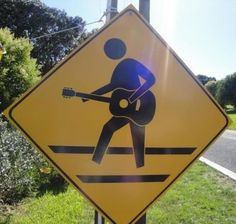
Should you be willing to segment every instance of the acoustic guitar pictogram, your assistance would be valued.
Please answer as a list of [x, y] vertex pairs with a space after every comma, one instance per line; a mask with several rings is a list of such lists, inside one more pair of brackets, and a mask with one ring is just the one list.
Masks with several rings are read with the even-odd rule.
[[83, 99], [89, 100], [93, 100], [102, 102], [109, 103], [109, 109], [112, 115], [116, 117], [125, 117], [134, 123], [140, 126], [143, 126], [147, 124], [152, 120], [155, 113], [156, 105], [156, 101], [154, 96], [151, 91], [146, 91], [136, 102], [130, 103], [128, 99], [136, 90], [129, 90], [122, 88], [118, 88], [113, 91], [111, 97], [107, 97], [94, 94], [89, 94], [85, 93], [77, 92], [71, 88], [64, 87], [62, 91], [62, 95], [67, 98], [75, 97], [79, 97]]

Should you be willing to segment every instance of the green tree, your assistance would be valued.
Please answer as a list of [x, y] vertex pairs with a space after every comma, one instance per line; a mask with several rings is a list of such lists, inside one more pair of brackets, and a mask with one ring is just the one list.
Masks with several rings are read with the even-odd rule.
[[[85, 22], [79, 17], [69, 17], [66, 12], [55, 8], [51, 8], [42, 3], [40, 0], [0, 0], [0, 12], [1, 18], [0, 23], [0, 27], [7, 27], [14, 33], [16, 37], [23, 37], [31, 39], [34, 43], [34, 47], [32, 51], [32, 55], [42, 67], [41, 68], [42, 74], [44, 74], [48, 71], [76, 47], [81, 40], [81, 35], [84, 31]], [[58, 34], [41, 38], [35, 38], [43, 35], [60, 31], [72, 27], [76, 27], [76, 29], [71, 29], [65, 32], [59, 33]]]
[[205, 85], [205, 86], [207, 89], [215, 99], [216, 97], [217, 85], [217, 81], [211, 80], [212, 81], [208, 81]]
[[213, 77], [207, 77], [209, 76], [199, 74], [199, 75], [196, 76], [199, 81], [204, 85], [208, 82], [211, 81], [215, 81], [217, 80]]
[[228, 75], [223, 79], [219, 81], [218, 81], [216, 93], [216, 98], [219, 103], [224, 107], [229, 104], [234, 105], [232, 106], [236, 107], [236, 73], [235, 73], [231, 75]]
[[225, 83], [225, 79], [221, 79], [223, 80], [219, 80], [217, 85], [216, 96], [215, 94], [216, 98], [216, 99], [221, 106], [224, 107], [228, 104], [227, 90], [226, 87]]
[[0, 41], [4, 46], [7, 52], [7, 54], [3, 56], [2, 60], [0, 62], [0, 111], [6, 108], [14, 99], [16, 97], [20, 95], [24, 92], [38, 80], [40, 76], [39, 66], [37, 64], [35, 59], [31, 58], [30, 54], [33, 47], [26, 38], [15, 38], [13, 34], [12, 35], [8, 29], [0, 29]]
[[234, 74], [228, 75], [226, 76], [224, 81], [225, 89], [224, 87], [225, 91], [225, 98], [227, 99], [227, 103], [233, 105], [235, 108], [236, 106], [236, 73], [232, 73]]

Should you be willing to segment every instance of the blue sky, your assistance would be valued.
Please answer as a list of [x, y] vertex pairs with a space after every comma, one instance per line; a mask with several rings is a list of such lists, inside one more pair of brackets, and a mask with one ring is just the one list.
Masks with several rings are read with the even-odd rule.
[[[227, 75], [236, 72], [236, 0], [150, 0], [151, 4], [151, 8], [150, 13], [151, 19], [150, 23], [167, 42], [187, 65], [195, 74], [203, 74], [209, 76], [213, 76], [219, 79], [223, 78]], [[64, 9], [69, 15], [82, 17], [88, 23], [98, 20], [106, 9], [107, 0], [43, 0], [44, 3], [51, 7], [55, 7], [60, 9]], [[120, 11], [131, 3], [138, 9], [138, 0], [118, 0], [118, 10]], [[87, 26], [86, 29], [89, 30], [95, 27], [101, 27], [102, 23], [99, 23], [94, 26]]]

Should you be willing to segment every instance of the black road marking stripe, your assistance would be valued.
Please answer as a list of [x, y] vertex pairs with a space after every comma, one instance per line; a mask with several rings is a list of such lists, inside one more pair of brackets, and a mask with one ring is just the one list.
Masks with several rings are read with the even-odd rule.
[[[160, 147], [146, 147], [145, 150], [145, 154], [150, 155], [156, 155], [154, 154], [161, 155], [187, 155], [191, 154], [195, 151], [196, 147], [166, 147], [168, 148]], [[95, 147], [85, 146], [60, 146], [50, 145], [51, 150], [55, 153], [84, 154], [93, 154], [94, 150]], [[119, 154], [117, 155], [126, 154], [133, 154], [133, 148], [131, 147], [109, 147], [107, 150], [106, 154]]]
[[134, 183], [153, 182], [163, 182], [170, 176], [166, 174], [162, 174], [160, 175], [77, 175], [78, 178], [84, 183]]
[[178, 147], [174, 148], [170, 147], [165, 148], [161, 148], [147, 147], [146, 150], [146, 154], [191, 154], [195, 151], [196, 147]]

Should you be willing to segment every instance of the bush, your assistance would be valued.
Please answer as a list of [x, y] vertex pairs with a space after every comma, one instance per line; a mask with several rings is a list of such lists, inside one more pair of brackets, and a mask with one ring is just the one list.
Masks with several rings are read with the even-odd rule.
[[[5, 203], [11, 204], [19, 202], [21, 199], [34, 193], [39, 193], [42, 189], [44, 190], [56, 188], [58, 192], [58, 187], [65, 187], [65, 182], [56, 171], [54, 171], [36, 150], [24, 139], [19, 132], [9, 125], [9, 123], [0, 116], [0, 193], [0, 202]], [[55, 188], [53, 185], [57, 185]]]
[[40, 157], [30, 145], [24, 139], [17, 131], [10, 127], [8, 123], [1, 118], [0, 123], [0, 178], [0, 192], [1, 190], [0, 200], [8, 203], [12, 203], [17, 201], [31, 192], [34, 184], [33, 176], [34, 168], [36, 163], [41, 163]]
[[30, 87], [37, 82], [40, 78], [39, 66], [36, 63], [36, 59], [33, 59], [30, 55], [33, 48], [32, 44], [28, 40], [24, 38], [15, 38], [13, 34], [7, 29], [0, 29], [0, 42], [5, 48], [7, 53], [5, 54], [0, 62], [0, 111], [4, 110], [11, 102], [13, 102], [15, 98], [19, 96], [23, 93]]
[[[50, 187], [57, 179], [57, 182], [64, 183], [63, 179], [48, 164], [26, 140], [22, 137], [20, 133], [10, 126], [8, 122], [0, 115], [0, 195], [0, 203], [7, 203], [11, 204], [18, 201], [34, 192], [40, 190], [42, 186]], [[40, 79], [39, 67], [36, 63], [36, 60], [30, 56], [33, 47], [26, 38], [15, 38], [13, 34], [7, 29], [0, 29], [0, 41], [6, 49], [7, 53], [2, 59], [0, 63], [0, 111], [4, 109], [17, 97], [23, 93]], [[44, 172], [48, 169], [50, 172]]]

